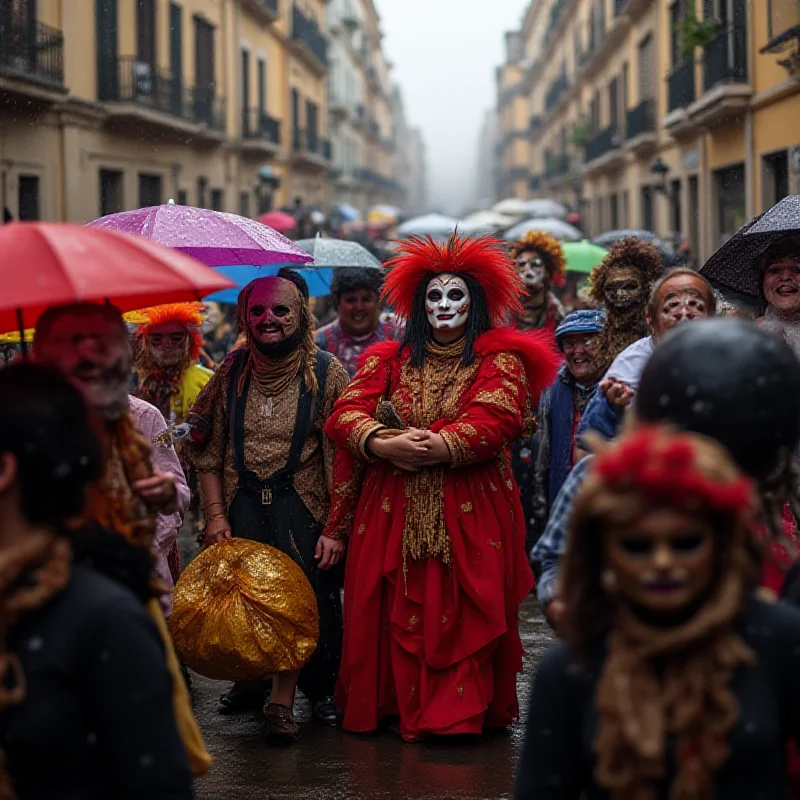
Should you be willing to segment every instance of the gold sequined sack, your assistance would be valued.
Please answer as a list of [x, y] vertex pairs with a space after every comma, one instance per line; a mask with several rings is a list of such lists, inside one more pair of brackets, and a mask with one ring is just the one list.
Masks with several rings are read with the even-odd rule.
[[195, 558], [183, 573], [175, 586], [173, 612], [169, 623], [176, 650], [184, 664], [202, 675], [218, 680], [249, 680], [267, 677], [275, 673], [299, 669], [308, 661], [316, 648], [319, 632], [318, 610], [314, 591], [300, 567], [288, 556], [276, 549], [250, 540], [235, 538], [215, 544]]

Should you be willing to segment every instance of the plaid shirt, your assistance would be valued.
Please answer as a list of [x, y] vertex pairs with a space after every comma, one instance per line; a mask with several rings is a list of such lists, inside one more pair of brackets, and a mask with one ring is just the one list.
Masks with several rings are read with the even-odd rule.
[[560, 568], [560, 558], [566, 550], [567, 524], [574, 500], [586, 477], [588, 468], [593, 457], [587, 456], [575, 465], [555, 499], [545, 530], [531, 552], [531, 560], [541, 564], [541, 573], [536, 587], [538, 599], [542, 607], [546, 607], [558, 593], [557, 581]]

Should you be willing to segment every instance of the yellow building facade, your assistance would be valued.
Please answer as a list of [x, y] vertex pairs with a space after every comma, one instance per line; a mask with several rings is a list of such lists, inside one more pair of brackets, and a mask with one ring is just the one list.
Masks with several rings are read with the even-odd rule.
[[293, 205], [297, 199], [305, 205], [326, 205], [332, 161], [327, 133], [327, 43], [324, 33], [325, 0], [18, 0], [0, 6], [4, 30], [12, 31], [0, 53], [0, 189], [3, 205], [12, 218], [84, 221], [112, 212], [174, 200], [179, 202], [254, 216], [271, 208]]
[[745, 221], [800, 188], [800, 57], [798, 51], [800, 16], [795, 0], [696, 0], [533, 0], [525, 15], [515, 59], [500, 69], [509, 85], [498, 87], [501, 144], [509, 141], [509, 96], [517, 108], [523, 98], [528, 103], [527, 163], [523, 165], [524, 147], [511, 154], [506, 143], [502, 156], [518, 171], [518, 180], [505, 184], [502, 196], [545, 196], [557, 199], [580, 211], [589, 234], [613, 228], [647, 228], [673, 240], [685, 239], [700, 264]]

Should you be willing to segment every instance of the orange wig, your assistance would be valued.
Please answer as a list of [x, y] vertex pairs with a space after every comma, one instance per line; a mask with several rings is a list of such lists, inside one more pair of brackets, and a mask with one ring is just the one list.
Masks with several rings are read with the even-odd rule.
[[137, 325], [136, 336], [140, 343], [143, 343], [153, 327], [167, 323], [177, 323], [183, 326], [188, 331], [190, 338], [190, 350], [189, 354], [192, 361], [198, 361], [203, 343], [203, 338], [199, 329], [204, 319], [204, 307], [202, 303], [187, 302], [161, 305], [143, 309], [136, 313], [136, 318], [146, 320]]
[[391, 305], [399, 316], [408, 319], [412, 311], [415, 293], [422, 282], [427, 282], [438, 274], [447, 273], [466, 275], [476, 281], [484, 291], [491, 320], [494, 325], [502, 325], [511, 312], [521, 313], [519, 297], [524, 286], [506, 249], [505, 243], [491, 236], [461, 237], [455, 233], [445, 242], [436, 242], [430, 237], [412, 237], [398, 245], [399, 254], [386, 263], [389, 273], [384, 284], [382, 298]]

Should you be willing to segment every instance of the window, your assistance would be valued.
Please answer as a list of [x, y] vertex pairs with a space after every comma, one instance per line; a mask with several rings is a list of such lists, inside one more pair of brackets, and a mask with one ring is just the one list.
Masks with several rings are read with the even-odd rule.
[[224, 192], [220, 189], [211, 189], [210, 198], [211, 209], [217, 211], [223, 211], [224, 199]]
[[762, 160], [763, 174], [763, 208], [771, 207], [789, 194], [789, 164], [787, 151], [783, 150], [777, 153], [764, 156]]
[[241, 81], [242, 91], [242, 107], [247, 115], [250, 107], [250, 89], [249, 85], [250, 71], [250, 55], [247, 49], [241, 49], [241, 69], [242, 77]]
[[138, 177], [139, 187], [139, 207], [146, 207], [158, 205], [162, 204], [162, 181], [161, 176], [140, 173]]
[[638, 47], [638, 73], [639, 81], [638, 85], [639, 95], [639, 103], [649, 99], [653, 98], [655, 87], [655, 67], [654, 40], [652, 34], [648, 34], [640, 43]]
[[208, 184], [208, 179], [202, 176], [197, 179], [197, 206], [200, 208], [207, 208], [207, 203], [206, 192]]
[[609, 120], [609, 127], [616, 129], [619, 125], [618, 113], [619, 109], [619, 79], [616, 77], [610, 81], [608, 88]]
[[211, 123], [214, 103], [215, 85], [215, 64], [214, 27], [200, 17], [194, 16], [195, 34], [195, 120], [202, 122]]
[[123, 174], [121, 171], [100, 169], [99, 174], [100, 198], [100, 215], [103, 216], [124, 210], [123, 203]]
[[318, 132], [318, 108], [316, 104], [311, 101], [306, 101], [306, 139], [308, 150], [313, 153], [317, 153], [319, 149]]
[[651, 186], [647, 185], [641, 187], [641, 227], [646, 230], [654, 231], [654, 191]]
[[257, 67], [258, 71], [258, 101], [259, 117], [262, 118], [266, 113], [266, 94], [267, 90], [266, 83], [266, 62], [263, 58], [259, 58]]
[[612, 230], [617, 230], [620, 228], [619, 213], [619, 203], [618, 196], [616, 193], [609, 196], [609, 209], [610, 213], [609, 218], [609, 228]]
[[188, 192], [184, 189], [178, 190], [176, 203], [179, 205], [188, 205]]
[[102, 101], [118, 99], [119, 95], [117, 32], [117, 0], [96, 0], [95, 8], [96, 62], [98, 98]]
[[244, 217], [249, 218], [250, 216], [250, 199], [251, 197], [250, 192], [244, 191], [240, 193], [239, 214]]
[[745, 196], [744, 165], [739, 165], [714, 171], [717, 195], [717, 222], [718, 246], [720, 246], [730, 238], [745, 222]]
[[155, 0], [137, 0], [136, 13], [137, 35], [137, 61], [150, 65], [153, 69], [156, 64], [156, 19]]
[[671, 182], [670, 191], [671, 231], [676, 237], [681, 233], [683, 228], [682, 221], [682, 183], [680, 179], [676, 179]]
[[171, 107], [172, 113], [179, 116], [183, 114], [182, 55], [182, 8], [177, 3], [171, 2], [169, 7], [170, 17], [170, 69], [172, 78], [171, 87]]
[[685, 16], [684, 0], [676, 0], [670, 7], [669, 11], [670, 15], [670, 41], [671, 63], [673, 67], [677, 66], [684, 61], [680, 51], [680, 43], [679, 24]]
[[20, 221], [34, 221], [40, 219], [40, 206], [39, 177], [32, 175], [20, 175], [18, 179], [18, 209]]

